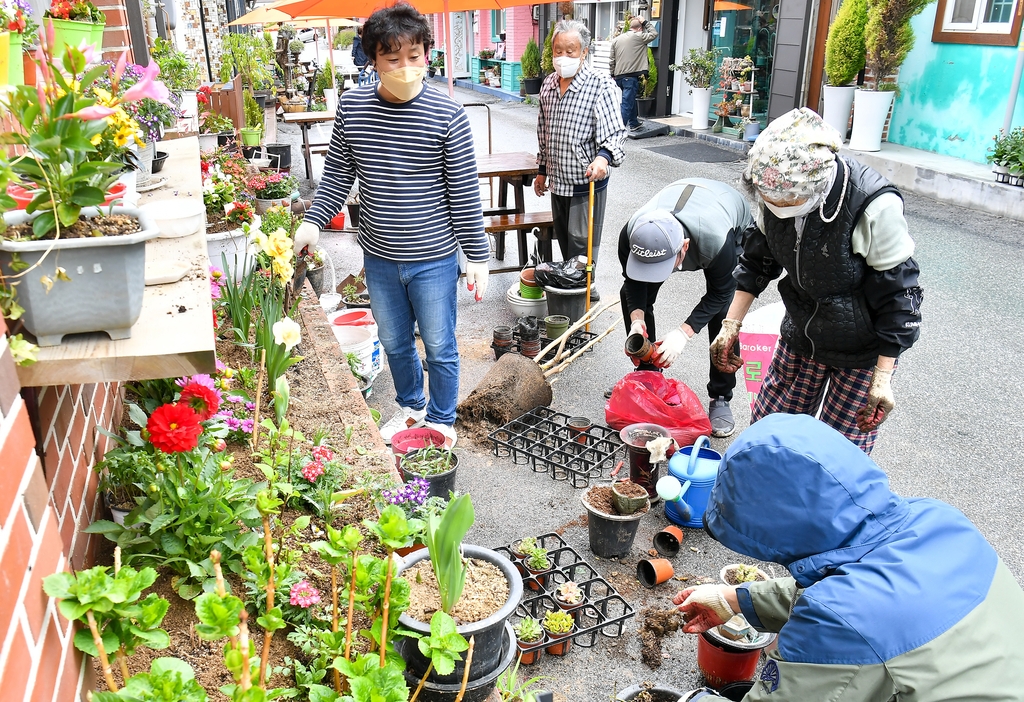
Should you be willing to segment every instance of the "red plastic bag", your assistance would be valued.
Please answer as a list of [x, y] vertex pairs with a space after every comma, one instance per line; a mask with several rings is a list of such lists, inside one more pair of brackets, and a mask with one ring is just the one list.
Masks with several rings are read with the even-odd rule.
[[637, 371], [627, 375], [614, 386], [611, 397], [606, 404], [606, 424], [617, 430], [634, 423], [653, 423], [668, 429], [678, 445], [683, 447], [692, 445], [699, 436], [711, 434], [711, 425], [700, 398], [685, 384], [655, 371]]

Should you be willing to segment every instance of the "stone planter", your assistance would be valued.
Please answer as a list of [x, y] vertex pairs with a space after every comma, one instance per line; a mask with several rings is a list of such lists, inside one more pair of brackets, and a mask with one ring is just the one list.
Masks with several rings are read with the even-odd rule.
[[279, 206], [290, 207], [291, 203], [291, 199], [290, 195], [285, 197], [280, 197], [267, 199], [261, 198], [257, 198], [255, 208], [257, 214], [262, 215], [266, 213], [271, 207]]
[[[105, 331], [113, 340], [130, 338], [132, 326], [140, 316], [145, 285], [145, 242], [160, 235], [147, 214], [136, 208], [114, 207], [112, 213], [129, 215], [139, 218], [141, 231], [129, 235], [53, 240], [16, 241], [6, 240], [0, 242], [0, 265], [5, 275], [10, 275], [13, 254], [18, 254], [23, 262], [31, 266], [50, 251], [41, 269], [46, 270], [59, 255], [60, 265], [67, 271], [72, 281], [57, 281], [49, 291], [35, 277], [18, 287], [18, 301], [26, 309], [22, 319], [27, 330], [35, 335], [39, 346], [58, 346], [66, 334]], [[28, 223], [38, 215], [16, 211], [3, 214], [7, 226]], [[101, 213], [97, 208], [83, 208], [83, 217], [95, 217]]]

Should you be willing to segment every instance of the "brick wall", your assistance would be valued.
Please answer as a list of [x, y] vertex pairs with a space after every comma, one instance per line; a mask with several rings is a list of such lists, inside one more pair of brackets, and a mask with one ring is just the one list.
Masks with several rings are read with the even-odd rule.
[[507, 60], [518, 61], [520, 58], [529, 38], [533, 38], [537, 42], [538, 34], [538, 27], [532, 20], [532, 6], [527, 5], [510, 8], [506, 11], [506, 50]]
[[[877, 87], [878, 83], [870, 67], [865, 69], [864, 88], [873, 89]], [[893, 100], [886, 118], [882, 133], [881, 139], [882, 143], [887, 141], [895, 100]], [[899, 71], [897, 67], [896, 73], [887, 76], [880, 82], [884, 84], [889, 83], [894, 84], [898, 83]], [[851, 115], [851, 128], [853, 118]]]
[[[97, 495], [97, 481], [93, 466], [106, 450], [108, 440], [96, 431], [97, 424], [108, 429], [121, 418], [121, 402], [117, 384], [50, 387], [21, 392], [6, 340], [6, 327], [0, 320], [0, 591], [4, 592], [0, 600], [0, 696], [6, 702], [71, 702], [85, 698], [84, 691], [94, 689], [91, 665], [73, 648], [74, 627], [56, 612], [55, 602], [42, 593], [41, 579], [55, 571], [90, 567], [98, 538], [79, 532], [104, 509]], [[45, 452], [43, 460], [39, 459], [27, 402], [38, 402], [38, 411]]]
[[[125, 49], [130, 48], [127, 14], [122, 0], [96, 0], [95, 5], [104, 12], [106, 19], [103, 41], [103, 59], [108, 60], [116, 60]], [[133, 55], [129, 56], [134, 61]]]

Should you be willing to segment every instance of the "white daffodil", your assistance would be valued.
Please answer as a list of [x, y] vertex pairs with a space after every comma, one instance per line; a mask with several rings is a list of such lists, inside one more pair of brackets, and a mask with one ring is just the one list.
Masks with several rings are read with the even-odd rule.
[[295, 321], [288, 317], [285, 317], [273, 325], [272, 328], [276, 344], [283, 344], [288, 352], [301, 341], [300, 327]]

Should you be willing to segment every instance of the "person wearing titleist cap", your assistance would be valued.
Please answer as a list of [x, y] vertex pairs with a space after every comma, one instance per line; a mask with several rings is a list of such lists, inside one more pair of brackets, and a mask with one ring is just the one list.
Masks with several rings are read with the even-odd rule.
[[[629, 334], [640, 333], [650, 339], [658, 339], [655, 324], [654, 305], [662, 285], [674, 271], [703, 271], [707, 290], [682, 324], [658, 340], [656, 354], [650, 361], [637, 364], [638, 370], [659, 370], [670, 367], [680, 355], [688, 340], [707, 325], [711, 338], [718, 335], [736, 287], [733, 270], [737, 264], [743, 236], [753, 223], [748, 203], [738, 191], [721, 182], [698, 178], [678, 180], [663, 189], [635, 213], [620, 233], [618, 249], [624, 280], [620, 293], [623, 316]], [[725, 372], [710, 364], [708, 388], [710, 399], [709, 413], [714, 437], [727, 437], [735, 431], [735, 422], [729, 405], [736, 382], [735, 371]]]

